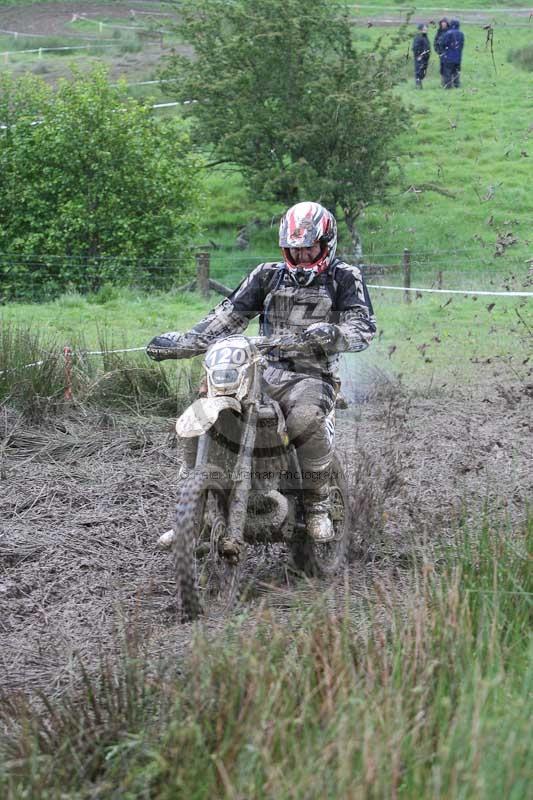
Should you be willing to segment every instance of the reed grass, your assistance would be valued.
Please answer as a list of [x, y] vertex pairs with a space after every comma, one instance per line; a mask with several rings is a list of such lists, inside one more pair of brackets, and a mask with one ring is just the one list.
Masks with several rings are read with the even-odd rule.
[[363, 597], [345, 592], [345, 605], [332, 603], [327, 592], [311, 605], [301, 604], [283, 620], [266, 610], [236, 617], [215, 640], [197, 628], [191, 654], [179, 675], [161, 669], [153, 679], [134, 651], [124, 655], [121, 675], [110, 681], [108, 666], [99, 679], [81, 673], [84, 699], [79, 707], [73, 700], [62, 700], [39, 715], [19, 703], [2, 712], [4, 725], [9, 729], [11, 713], [17, 718], [17, 734], [3, 740], [4, 761], [0, 774], [0, 787], [7, 798], [29, 797], [37, 785], [43, 797], [94, 797], [155, 798], [162, 800], [178, 797], [331, 798], [425, 797], [525, 799], [531, 779], [532, 741], [531, 601], [533, 590], [530, 565], [533, 519], [512, 531], [485, 519], [478, 529], [458, 530], [455, 545], [435, 560], [420, 562], [411, 574], [414, 589], [409, 598], [386, 596], [378, 583]]
[[97, 330], [98, 355], [93, 354], [81, 337], [68, 340], [71, 353], [69, 367], [63, 344], [58, 339], [34, 326], [24, 326], [4, 321], [0, 327], [0, 403], [21, 412], [28, 422], [40, 422], [52, 415], [86, 405], [120, 409], [129, 413], [150, 413], [173, 416], [180, 412], [191, 402], [200, 379], [200, 365], [194, 360], [185, 364], [164, 367], [149, 360], [143, 351], [136, 353], [113, 352], [121, 348], [108, 334], [104, 328]]

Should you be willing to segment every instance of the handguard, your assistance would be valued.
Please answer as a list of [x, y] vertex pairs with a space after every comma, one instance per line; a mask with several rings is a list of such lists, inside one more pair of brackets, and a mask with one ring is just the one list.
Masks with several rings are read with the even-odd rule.
[[198, 348], [186, 343], [182, 343], [182, 337], [178, 334], [165, 334], [155, 337], [151, 340], [146, 349], [147, 356], [156, 361], [160, 361], [168, 359], [184, 359], [193, 357], [199, 353]]

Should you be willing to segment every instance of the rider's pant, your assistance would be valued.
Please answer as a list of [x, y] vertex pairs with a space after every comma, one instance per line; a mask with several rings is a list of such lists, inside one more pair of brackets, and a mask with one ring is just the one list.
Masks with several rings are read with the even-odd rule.
[[320, 379], [301, 375], [268, 366], [263, 375], [265, 381], [267, 393], [278, 402], [285, 416], [289, 438], [296, 448], [302, 477], [302, 484], [308, 503], [318, 503], [327, 499], [330, 467], [334, 449], [334, 418], [335, 392], [331, 383]]

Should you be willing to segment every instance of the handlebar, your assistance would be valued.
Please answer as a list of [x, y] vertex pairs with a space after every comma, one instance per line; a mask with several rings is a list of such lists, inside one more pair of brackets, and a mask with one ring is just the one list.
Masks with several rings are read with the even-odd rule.
[[[299, 336], [292, 334], [288, 334], [276, 337], [254, 336], [246, 337], [259, 351], [263, 353], [276, 348], [288, 350], [304, 350], [306, 345]], [[185, 346], [166, 346], [151, 342], [147, 348], [147, 354], [156, 361], [171, 359], [186, 359], [206, 352], [207, 348], [198, 348], [193, 345], [189, 347]]]
[[275, 348], [291, 350], [298, 350], [303, 349], [307, 346], [302, 340], [300, 336], [293, 334], [288, 334], [276, 337], [267, 337], [263, 336], [251, 337], [247, 337], [250, 342], [262, 352], [264, 352]]

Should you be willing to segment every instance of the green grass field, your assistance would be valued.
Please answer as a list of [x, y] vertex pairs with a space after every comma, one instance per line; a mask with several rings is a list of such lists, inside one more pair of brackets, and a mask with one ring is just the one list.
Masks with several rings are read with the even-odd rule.
[[[366, 210], [359, 223], [365, 256], [373, 262], [396, 264], [404, 247], [410, 248], [418, 262], [431, 274], [441, 268], [455, 279], [484, 272], [483, 279], [509, 264], [525, 272], [524, 260], [532, 255], [530, 237], [533, 224], [533, 198], [529, 187], [531, 171], [531, 74], [507, 61], [508, 51], [528, 43], [530, 36], [527, 30], [497, 29], [494, 39], [495, 70], [490, 50], [485, 48], [486, 31], [477, 26], [466, 31], [466, 46], [463, 68], [463, 89], [443, 92], [439, 83], [438, 67], [434, 53], [423, 91], [415, 92], [410, 55], [404, 66], [405, 82], [398, 88], [411, 110], [412, 128], [398, 143], [397, 167], [401, 173], [396, 187], [380, 204]], [[275, 252], [275, 232], [268, 225], [269, 217], [280, 213], [280, 206], [250, 206], [237, 174], [223, 171], [208, 179], [208, 207], [206, 215], [212, 229], [210, 237], [225, 244], [224, 231], [233, 233], [253, 217], [262, 218], [267, 224], [252, 237], [252, 246], [266, 258]], [[505, 258], [495, 258], [496, 243], [510, 233], [517, 241], [505, 249]], [[373, 30], [355, 34], [363, 37], [363, 47], [370, 48], [378, 36], [389, 34]], [[341, 239], [346, 232], [341, 223]]]
[[[369, 350], [360, 356], [347, 358], [348, 370], [356, 370], [358, 364], [375, 365], [389, 372], [402, 373], [407, 383], [419, 385], [488, 380], [495, 373], [514, 374], [517, 379], [526, 380], [530, 372], [531, 333], [527, 326], [531, 324], [531, 300], [524, 298], [496, 298], [432, 295], [415, 298], [409, 306], [403, 302], [403, 294], [371, 289], [380, 333]], [[148, 295], [125, 290], [110, 292], [111, 298], [102, 303], [77, 295], [66, 295], [49, 304], [11, 304], [2, 310], [2, 320], [41, 337], [46, 350], [52, 346], [60, 353], [64, 345], [98, 350], [103, 337], [108, 348], [142, 347], [155, 335], [167, 330], [186, 330], [203, 316], [220, 298], [213, 294], [208, 302], [195, 295], [164, 293]], [[142, 364], [145, 358], [142, 354], [131, 358]], [[257, 333], [256, 323], [251, 324], [249, 332]], [[173, 363], [165, 369], [175, 370]]]

